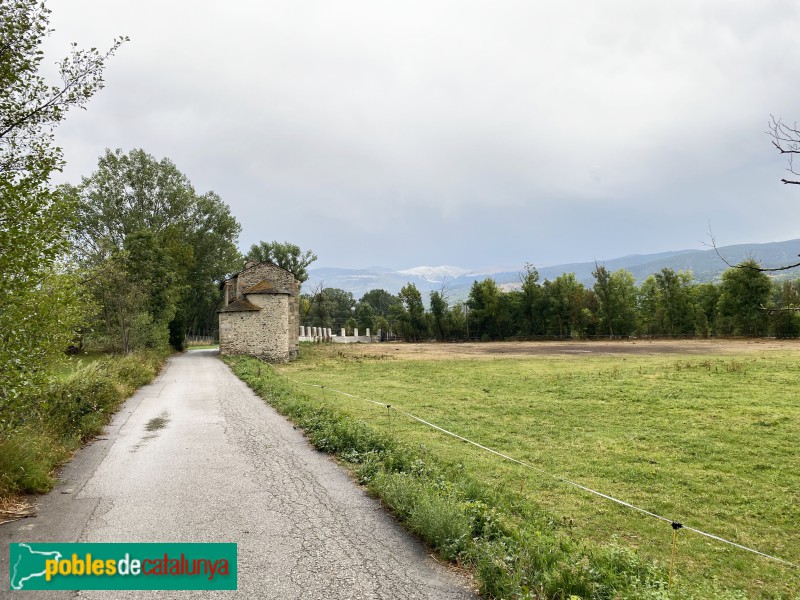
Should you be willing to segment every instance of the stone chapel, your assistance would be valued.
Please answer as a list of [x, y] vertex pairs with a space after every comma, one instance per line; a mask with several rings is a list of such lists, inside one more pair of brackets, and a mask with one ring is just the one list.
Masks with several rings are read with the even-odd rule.
[[245, 268], [220, 284], [224, 292], [224, 307], [218, 311], [220, 351], [221, 355], [251, 355], [270, 362], [286, 362], [297, 358], [299, 326], [299, 296], [300, 284], [290, 272], [271, 263], [250, 261], [245, 264]]

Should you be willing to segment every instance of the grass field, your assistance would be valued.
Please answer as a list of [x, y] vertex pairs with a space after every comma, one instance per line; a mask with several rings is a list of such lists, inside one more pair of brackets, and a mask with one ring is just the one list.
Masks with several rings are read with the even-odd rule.
[[[377, 405], [335, 394], [331, 388], [394, 406], [517, 459], [690, 526], [799, 564], [800, 560], [800, 403], [796, 397], [800, 378], [800, 347], [792, 344], [709, 344], [687, 342], [636, 347], [629, 344], [491, 344], [462, 347], [447, 345], [305, 345], [300, 360], [280, 369], [297, 380], [326, 386], [326, 391], [298, 385], [324, 403], [463, 469], [507, 499], [506, 512], [518, 520], [543, 511], [552, 527], [597, 544], [618, 544], [635, 548], [641, 557], [669, 568], [673, 532], [669, 525], [512, 463], [455, 439]], [[745, 589], [750, 597], [795, 598], [800, 590], [800, 571], [684, 530], [679, 532], [675, 566], [675, 588], [700, 597], [714, 579], [722, 589]]]

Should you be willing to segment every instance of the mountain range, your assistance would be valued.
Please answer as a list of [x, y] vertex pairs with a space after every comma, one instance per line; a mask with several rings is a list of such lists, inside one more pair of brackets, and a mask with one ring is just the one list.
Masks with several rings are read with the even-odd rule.
[[[446, 289], [449, 302], [465, 300], [474, 281], [491, 277], [505, 290], [517, 288], [523, 267], [505, 268], [470, 269], [447, 265], [435, 267], [421, 266], [400, 270], [376, 266], [362, 269], [318, 268], [309, 270], [309, 278], [303, 285], [303, 292], [308, 293], [320, 286], [348, 290], [357, 299], [370, 290], [379, 288], [395, 294], [408, 283], [414, 283], [426, 301], [429, 291]], [[598, 262], [610, 271], [621, 269], [630, 271], [638, 283], [665, 267], [678, 271], [691, 271], [698, 282], [710, 282], [719, 281], [723, 272], [730, 267], [725, 263], [736, 264], [749, 258], [756, 258], [764, 267], [775, 267], [799, 262], [800, 239], [758, 244], [742, 244], [702, 250], [680, 250], [653, 254], [631, 255]], [[573, 273], [584, 285], [591, 286], [595, 282], [591, 272], [595, 269], [595, 260], [586, 262], [561, 264], [537, 268], [541, 281], [554, 279], [564, 273]], [[775, 277], [800, 277], [800, 268], [775, 273]]]

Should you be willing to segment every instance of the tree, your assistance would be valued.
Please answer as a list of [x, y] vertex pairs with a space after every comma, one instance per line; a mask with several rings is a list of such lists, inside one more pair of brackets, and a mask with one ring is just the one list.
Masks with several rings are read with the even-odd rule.
[[132, 278], [129, 269], [128, 252], [120, 251], [107, 260], [87, 282], [86, 288], [92, 295], [99, 308], [93, 327], [93, 337], [107, 349], [125, 354], [139, 347], [164, 345], [167, 339], [166, 333], [159, 337], [158, 327], [152, 327], [153, 317], [148, 311], [148, 291]]
[[637, 295], [637, 313], [638, 329], [641, 335], [654, 335], [662, 333], [661, 328], [661, 320], [658, 314], [658, 292], [655, 277], [651, 275], [640, 285]]
[[547, 307], [548, 325], [548, 333], [562, 337], [579, 337], [583, 335], [588, 317], [584, 311], [585, 288], [575, 277], [574, 273], [564, 273], [551, 282], [546, 280], [543, 289], [548, 301]]
[[40, 48], [49, 31], [49, 10], [37, 0], [4, 0], [0, 8], [0, 308], [0, 414], [4, 404], [18, 397], [23, 388], [33, 388], [44, 380], [49, 361], [65, 347], [83, 315], [81, 294], [65, 264], [57, 262], [68, 247], [68, 235], [75, 207], [71, 200], [53, 191], [49, 184], [50, 175], [64, 167], [61, 150], [53, 144], [53, 131], [71, 109], [84, 106], [103, 85], [102, 73], [106, 60], [125, 40], [117, 39], [106, 53], [72, 47], [70, 54], [59, 63], [60, 84], [50, 86], [38, 72], [44, 55]]
[[401, 289], [398, 295], [402, 303], [401, 307], [398, 310], [398, 319], [403, 336], [410, 341], [418, 341], [424, 338], [427, 329], [427, 325], [425, 317], [425, 311], [420, 292], [413, 283], [409, 283]]
[[363, 329], [370, 329], [372, 333], [375, 329], [375, 320], [376, 316], [374, 310], [370, 304], [362, 302], [359, 302], [356, 306], [355, 313], [354, 313], [357, 324], [357, 326]]
[[[142, 252], [132, 251], [125, 262], [126, 272], [132, 277], [153, 281], [152, 293], [160, 293], [169, 304], [162, 314], [172, 313], [165, 334], [175, 348], [181, 348], [187, 330], [213, 331], [216, 321], [215, 311], [222, 297], [217, 283], [240, 266], [241, 259], [235, 244], [241, 227], [219, 196], [213, 192], [198, 195], [187, 177], [167, 157], [159, 160], [139, 148], [126, 154], [119, 150], [109, 150], [99, 159], [98, 169], [78, 186], [62, 186], [63, 193], [74, 199], [78, 207], [75, 234], [76, 258], [84, 267], [96, 270], [122, 250], [139, 248]], [[154, 314], [154, 327], [163, 321]]]
[[767, 311], [771, 321], [770, 325], [775, 336], [779, 338], [790, 338], [800, 336], [800, 281], [794, 280], [792, 281], [773, 282], [773, 300], [770, 304], [775, 307]]
[[657, 290], [656, 303], [656, 313], [660, 322], [660, 333], [671, 335], [690, 335], [694, 333], [695, 312], [690, 290], [690, 286], [693, 279], [691, 273], [684, 271], [676, 272], [668, 268], [664, 268], [654, 275]]
[[440, 341], [444, 341], [449, 331], [448, 322], [448, 305], [447, 300], [443, 293], [436, 291], [430, 291], [430, 307], [431, 327], [434, 334]]
[[485, 339], [497, 339], [500, 334], [498, 326], [498, 317], [500, 310], [500, 296], [501, 292], [493, 278], [488, 278], [481, 281], [474, 281], [466, 304], [469, 310], [468, 318], [470, 334]]
[[631, 273], [623, 269], [610, 273], [604, 266], [596, 264], [592, 274], [595, 278], [593, 289], [599, 301], [599, 312], [601, 316], [603, 325], [607, 330], [610, 337], [631, 335], [635, 330], [635, 320], [636, 292], [635, 281]]
[[359, 302], [368, 304], [373, 308], [375, 313], [383, 317], [389, 317], [392, 308], [401, 304], [400, 298], [382, 289], [373, 289], [364, 294]]
[[309, 313], [309, 319], [313, 326], [330, 328], [337, 330], [344, 326], [347, 321], [354, 317], [355, 303], [352, 293], [338, 288], [321, 288], [317, 294], [311, 298], [311, 307]]
[[708, 337], [716, 320], [716, 309], [719, 298], [720, 292], [719, 286], [713, 283], [696, 284], [692, 289], [693, 297], [696, 308], [696, 332], [704, 337]]
[[753, 258], [744, 262], [745, 268], [734, 268], [726, 270], [723, 274], [720, 289], [720, 295], [717, 306], [718, 321], [723, 332], [740, 335], [757, 336], [766, 334], [768, 320], [768, 315], [765, 306], [769, 299], [771, 291], [771, 283], [769, 277], [764, 273], [757, 270], [758, 264]]
[[292, 273], [299, 282], [304, 283], [309, 277], [307, 269], [310, 264], [317, 260], [318, 256], [310, 250], [303, 252], [298, 245], [287, 242], [281, 243], [276, 241], [270, 242], [262, 241], [258, 244], [253, 244], [247, 254], [245, 259], [261, 262], [270, 262]]
[[523, 324], [523, 333], [528, 336], [544, 334], [545, 328], [542, 315], [543, 311], [542, 301], [543, 297], [542, 287], [539, 283], [539, 274], [535, 267], [530, 263], [526, 263], [524, 271], [519, 277], [521, 291], [520, 312]]

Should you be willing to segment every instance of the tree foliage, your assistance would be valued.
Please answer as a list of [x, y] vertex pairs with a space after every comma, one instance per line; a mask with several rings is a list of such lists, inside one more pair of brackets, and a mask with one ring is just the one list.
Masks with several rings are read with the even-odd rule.
[[595, 281], [593, 288], [599, 302], [599, 313], [603, 326], [611, 338], [618, 336], [629, 336], [635, 331], [636, 323], [635, 307], [636, 295], [635, 279], [628, 271], [621, 269], [611, 273], [602, 265], [597, 265], [593, 274]]
[[261, 262], [270, 262], [292, 273], [296, 279], [302, 283], [308, 279], [308, 266], [318, 259], [317, 255], [310, 250], [303, 252], [300, 247], [289, 242], [280, 243], [276, 241], [268, 242], [262, 241], [258, 244], [253, 244], [247, 254], [246, 259]]
[[758, 336], [766, 333], [768, 321], [768, 315], [765, 309], [771, 292], [771, 283], [769, 277], [757, 269], [758, 263], [752, 259], [743, 263], [744, 268], [726, 270], [723, 274], [720, 289], [720, 294], [717, 306], [717, 312], [720, 328], [725, 332], [739, 335]]
[[373, 289], [364, 294], [359, 302], [370, 305], [376, 314], [383, 317], [387, 317], [390, 315], [392, 308], [398, 306], [401, 302], [400, 298], [382, 289]]
[[49, 11], [42, 3], [32, 0], [3, 0], [0, 4], [0, 409], [19, 395], [24, 388], [40, 385], [52, 358], [64, 349], [87, 311], [79, 290], [61, 258], [68, 247], [68, 233], [73, 220], [75, 206], [72, 200], [54, 192], [49, 184], [51, 174], [62, 168], [64, 163], [61, 151], [53, 142], [54, 129], [71, 109], [84, 106], [103, 85], [102, 75], [106, 60], [125, 41], [120, 37], [105, 54], [96, 49], [82, 50], [73, 45], [68, 55], [58, 63], [60, 82], [54, 85], [48, 83], [38, 71], [45, 57], [40, 47], [49, 32]]
[[[213, 331], [216, 321], [215, 312], [221, 298], [217, 283], [240, 266], [241, 259], [235, 244], [241, 227], [219, 196], [213, 192], [198, 194], [186, 176], [167, 158], [159, 160], [139, 148], [126, 154], [119, 150], [108, 150], [99, 160], [98, 169], [78, 186], [63, 186], [63, 193], [75, 200], [78, 218], [74, 234], [77, 260], [86, 268], [94, 271], [99, 279], [124, 276], [147, 295], [148, 327], [152, 329], [152, 335], [139, 336], [138, 340], [149, 345], [170, 343], [180, 349], [187, 331]], [[96, 323], [99, 336], [111, 340], [107, 320]], [[112, 346], [130, 348], [118, 334]]]
[[307, 303], [309, 308], [307, 314], [307, 318], [314, 326], [330, 328], [336, 331], [346, 326], [348, 320], [353, 319], [356, 303], [352, 293], [338, 288], [325, 288], [321, 286], [312, 294], [302, 294], [301, 303]]
[[409, 283], [401, 289], [398, 295], [401, 301], [401, 305], [395, 307], [396, 320], [399, 328], [404, 338], [410, 341], [419, 341], [427, 338], [427, 323], [425, 315], [425, 309], [422, 300], [421, 294], [413, 283]]

